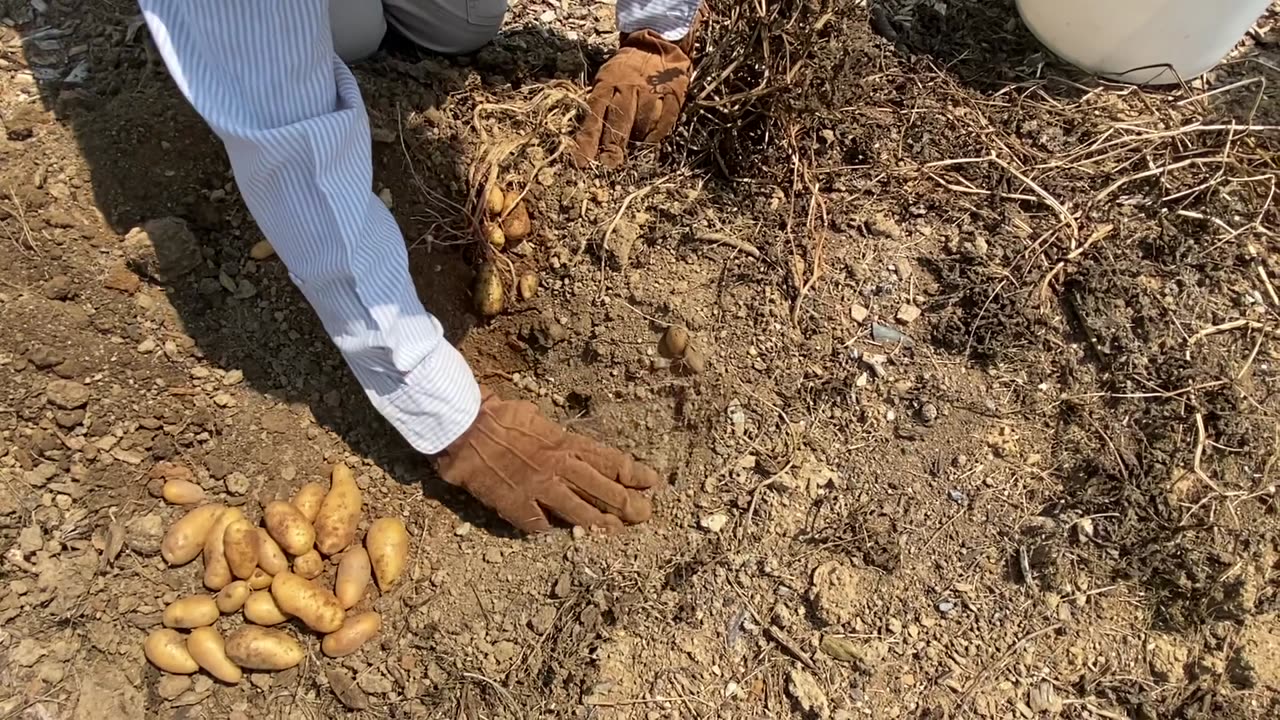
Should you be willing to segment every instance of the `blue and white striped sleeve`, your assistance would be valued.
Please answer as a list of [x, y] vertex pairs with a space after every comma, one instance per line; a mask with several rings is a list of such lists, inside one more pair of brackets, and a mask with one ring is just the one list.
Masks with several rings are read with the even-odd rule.
[[702, 0], [617, 0], [616, 11], [616, 20], [619, 31], [625, 33], [636, 32], [646, 29], [652, 30], [667, 40], [674, 41], [684, 38], [688, 34]]
[[139, 0], [144, 17], [157, 48], [177, 86], [225, 145], [238, 187], [252, 215], [287, 267], [291, 278], [307, 298], [374, 405], [416, 449], [436, 454], [462, 434], [475, 420], [481, 399], [478, 385], [463, 356], [444, 338], [440, 322], [424, 310], [409, 275], [405, 242], [393, 216], [372, 191], [371, 143], [368, 120], [355, 78], [333, 50], [327, 1], [321, 0]]

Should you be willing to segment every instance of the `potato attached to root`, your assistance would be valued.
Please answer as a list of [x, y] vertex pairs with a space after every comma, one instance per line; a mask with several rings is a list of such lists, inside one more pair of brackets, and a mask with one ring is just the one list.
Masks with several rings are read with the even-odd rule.
[[236, 684], [243, 678], [243, 671], [226, 656], [224, 639], [219, 632], [211, 627], [201, 627], [193, 630], [186, 640], [187, 651], [199, 666], [217, 679], [229, 684]]
[[288, 669], [297, 666], [304, 659], [305, 653], [301, 644], [289, 634], [283, 631], [250, 625], [244, 625], [233, 632], [227, 639], [225, 645], [226, 654], [230, 661], [242, 668], [261, 671], [276, 671]]
[[502, 313], [505, 305], [505, 287], [496, 265], [492, 262], [485, 262], [477, 272], [473, 289], [473, 299], [477, 310], [483, 317], [493, 317]]
[[404, 524], [399, 518], [379, 518], [372, 523], [366, 535], [365, 543], [376, 580], [380, 591], [385, 593], [395, 584], [405, 568], [409, 549], [409, 537]]
[[315, 529], [302, 513], [291, 503], [280, 500], [269, 502], [264, 509], [264, 522], [271, 536], [285, 552], [295, 556], [304, 554], [312, 548], [316, 537]]
[[279, 609], [289, 615], [299, 618], [309, 628], [320, 633], [331, 633], [342, 627], [345, 617], [345, 612], [335, 595], [319, 585], [298, 575], [287, 571], [274, 576], [271, 588], [271, 595]]
[[333, 658], [342, 657], [352, 653], [379, 632], [381, 624], [380, 615], [375, 612], [365, 612], [347, 619], [340, 629], [325, 636], [320, 646], [325, 655]]
[[174, 674], [193, 674], [201, 668], [187, 650], [186, 639], [182, 634], [171, 628], [163, 628], [150, 632], [144, 644], [144, 653], [148, 660], [160, 670]]
[[188, 563], [202, 552], [208, 532], [226, 508], [218, 503], [195, 508], [173, 524], [166, 533], [161, 545], [161, 555], [170, 566], [179, 566]]
[[356, 482], [353, 471], [343, 463], [337, 463], [332, 470], [330, 489], [325, 497], [315, 521], [315, 531], [316, 545], [321, 553], [327, 556], [331, 556], [346, 548], [354, 540], [362, 509], [362, 494]]

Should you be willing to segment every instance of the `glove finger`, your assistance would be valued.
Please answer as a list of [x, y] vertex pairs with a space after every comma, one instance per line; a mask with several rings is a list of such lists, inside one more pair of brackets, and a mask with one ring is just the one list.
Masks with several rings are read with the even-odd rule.
[[671, 133], [678, 121], [681, 110], [681, 103], [675, 95], [667, 93], [655, 100], [655, 104], [660, 103], [660, 110], [652, 128], [644, 138], [644, 142], [648, 143], [657, 144]]
[[604, 125], [604, 120], [614, 93], [613, 85], [597, 85], [587, 98], [588, 109], [579, 130], [574, 136], [574, 147], [571, 151], [571, 158], [577, 168], [584, 168], [597, 158], [601, 135]]
[[642, 91], [639, 95], [637, 101], [637, 109], [632, 134], [633, 139], [647, 142], [647, 138], [652, 132], [656, 125], [662, 112], [663, 102], [662, 96], [652, 91]]
[[560, 469], [561, 478], [581, 497], [603, 511], [619, 518], [628, 525], [647, 521], [652, 515], [652, 506], [648, 499], [636, 491], [626, 488], [597, 470], [586, 462], [575, 458], [568, 458]]
[[633, 456], [613, 448], [599, 445], [585, 438], [578, 437], [575, 450], [575, 454], [605, 476], [629, 488], [646, 489], [654, 487], [660, 483], [661, 479], [656, 471], [643, 463], [636, 461]]
[[569, 523], [586, 528], [597, 527], [617, 530], [622, 528], [622, 522], [615, 516], [604, 513], [580, 497], [561, 480], [557, 479], [543, 486], [538, 499], [541, 505], [554, 515]]
[[624, 163], [626, 144], [630, 138], [636, 117], [637, 91], [634, 87], [624, 87], [618, 89], [605, 117], [605, 126], [601, 143], [600, 159], [606, 167], [615, 168]]
[[534, 534], [550, 529], [550, 523], [537, 502], [509, 481], [486, 477], [480, 482], [471, 480], [462, 485], [475, 499], [487, 507], [513, 526], [525, 533]]

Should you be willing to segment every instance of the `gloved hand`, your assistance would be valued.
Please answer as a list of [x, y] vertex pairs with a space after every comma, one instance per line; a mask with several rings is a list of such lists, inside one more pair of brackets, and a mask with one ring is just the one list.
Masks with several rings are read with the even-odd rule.
[[625, 159], [628, 139], [656, 144], [670, 134], [678, 118], [689, 87], [692, 64], [690, 55], [694, 31], [679, 43], [668, 41], [650, 29], [624, 35], [617, 53], [601, 67], [596, 76], [593, 89], [587, 100], [588, 113], [574, 139], [575, 144], [571, 156], [576, 166], [583, 167], [598, 158], [607, 167], [618, 167]]
[[502, 400], [486, 388], [482, 388], [482, 404], [475, 424], [439, 456], [438, 469], [444, 480], [465, 490], [517, 528], [531, 534], [549, 529], [548, 513], [577, 526], [613, 529], [647, 520], [653, 512], [649, 500], [635, 490], [654, 487], [660, 480], [656, 472], [624, 453], [566, 431], [542, 415], [533, 403]]

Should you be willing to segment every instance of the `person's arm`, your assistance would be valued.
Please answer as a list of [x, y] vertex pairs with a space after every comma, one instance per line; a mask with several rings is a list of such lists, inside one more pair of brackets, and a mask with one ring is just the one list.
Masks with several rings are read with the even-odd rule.
[[252, 215], [321, 320], [373, 404], [418, 451], [434, 455], [458, 439], [475, 422], [480, 404], [480, 389], [464, 358], [444, 337], [439, 322], [422, 307], [409, 274], [405, 244], [393, 216], [373, 192], [370, 136], [367, 116], [355, 78], [334, 52], [327, 3], [314, 0], [269, 3], [258, 0], [139, 0], [156, 47], [181, 92], [225, 144], [238, 187]]
[[618, 0], [616, 7], [616, 19], [619, 32], [626, 34], [646, 30], [652, 30], [666, 40], [675, 42], [684, 38], [688, 35], [702, 0]]

